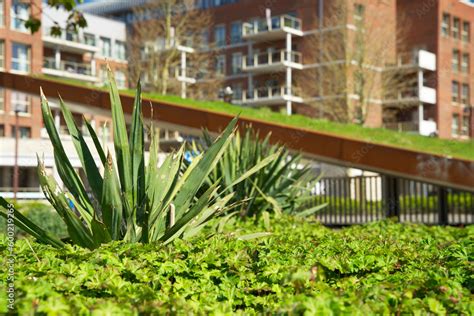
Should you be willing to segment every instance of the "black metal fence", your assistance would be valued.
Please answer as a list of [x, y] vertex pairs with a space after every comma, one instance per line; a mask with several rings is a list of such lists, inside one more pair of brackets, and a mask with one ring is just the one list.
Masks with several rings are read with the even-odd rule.
[[387, 176], [359, 176], [355, 177], [323, 178], [313, 192], [314, 196], [313, 205], [324, 203], [328, 204], [325, 208], [318, 212], [317, 217], [321, 222], [327, 225], [347, 225], [365, 223], [391, 217], [397, 217], [402, 222], [416, 222], [428, 224], [455, 225], [474, 224], [474, 192], [462, 191], [423, 182]]

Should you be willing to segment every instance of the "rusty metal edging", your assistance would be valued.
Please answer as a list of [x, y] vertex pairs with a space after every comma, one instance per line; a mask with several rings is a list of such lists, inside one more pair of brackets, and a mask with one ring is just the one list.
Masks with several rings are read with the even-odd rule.
[[[241, 118], [240, 127], [250, 124], [264, 135], [268, 132], [272, 132], [271, 141], [283, 144], [291, 149], [301, 151], [305, 154], [327, 162], [349, 167], [353, 167], [411, 179], [429, 182], [445, 186], [474, 191], [474, 160], [469, 160], [447, 157], [358, 140], [325, 133], [248, 118]], [[38, 95], [40, 86], [47, 97], [57, 97], [59, 91], [64, 100], [108, 110], [110, 106], [108, 92], [87, 87], [82, 87], [36, 77], [0, 72], [0, 85], [4, 87]], [[225, 127], [232, 115], [160, 101], [144, 99], [145, 103], [151, 102], [154, 108], [153, 119], [188, 128], [198, 129], [205, 127], [213, 132], [217, 132]], [[132, 114], [133, 96], [121, 94], [124, 113]], [[143, 111], [144, 117], [151, 118], [150, 107], [144, 106]]]

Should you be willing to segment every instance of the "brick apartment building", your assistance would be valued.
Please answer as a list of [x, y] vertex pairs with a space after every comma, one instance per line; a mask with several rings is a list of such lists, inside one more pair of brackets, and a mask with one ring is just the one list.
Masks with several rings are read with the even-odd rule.
[[[368, 126], [383, 126], [403, 131], [416, 132], [427, 136], [436, 134], [443, 138], [462, 138], [472, 137], [474, 121], [471, 109], [474, 103], [471, 91], [473, 74], [472, 60], [474, 53], [471, 30], [474, 22], [474, 5], [471, 1], [447, 0], [412, 1], [408, 0], [304, 0], [300, 1], [270, 0], [196, 0], [195, 6], [212, 14], [213, 22], [205, 32], [208, 41], [214, 43], [215, 70], [225, 77], [224, 87], [232, 87], [232, 102], [249, 106], [263, 106], [284, 111], [338, 120], [363, 122]], [[121, 1], [88, 3], [81, 8], [85, 11], [122, 21], [130, 25], [136, 22], [132, 6], [147, 2], [128, 3]], [[354, 45], [361, 34], [365, 34], [365, 47], [358, 49]], [[338, 41], [344, 43], [339, 49], [330, 48]], [[392, 77], [404, 78], [401, 82], [393, 83]], [[365, 55], [358, 54], [358, 50], [363, 50]]]

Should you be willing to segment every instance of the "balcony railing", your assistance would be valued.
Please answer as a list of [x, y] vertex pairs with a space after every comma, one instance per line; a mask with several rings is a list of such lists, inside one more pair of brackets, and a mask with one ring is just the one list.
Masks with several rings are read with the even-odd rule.
[[[75, 33], [68, 32], [68, 31], [64, 29], [63, 28], [60, 36], [56, 36], [55, 38], [70, 42], [82, 44], [92, 46], [96, 46], [95, 39], [89, 38], [87, 38], [79, 34]], [[51, 28], [45, 28], [42, 32], [47, 36], [51, 36]]]
[[418, 121], [404, 121], [396, 122], [384, 123], [384, 127], [388, 129], [395, 130], [401, 132], [414, 132], [426, 136], [430, 136], [436, 133], [437, 129], [437, 125], [436, 122], [428, 120], [423, 120], [420, 125]]
[[261, 19], [246, 23], [243, 24], [243, 36], [249, 36], [258, 34], [264, 32], [272, 31], [277, 30], [283, 30], [286, 28], [294, 30], [301, 31], [301, 20], [295, 17], [287, 15], [277, 16], [271, 17], [270, 24], [268, 24], [267, 19]]
[[43, 67], [49, 69], [65, 71], [70, 73], [82, 75], [93, 76], [91, 66], [90, 64], [74, 62], [70, 61], [60, 61], [59, 66], [56, 63], [55, 58], [46, 57], [45, 59], [44, 57], [44, 63]]
[[252, 67], [267, 66], [280, 63], [289, 62], [297, 64], [302, 64], [302, 54], [299, 52], [291, 52], [288, 57], [288, 53], [284, 50], [280, 50], [278, 51], [272, 51], [257, 53], [247, 57], [243, 59], [243, 69]]

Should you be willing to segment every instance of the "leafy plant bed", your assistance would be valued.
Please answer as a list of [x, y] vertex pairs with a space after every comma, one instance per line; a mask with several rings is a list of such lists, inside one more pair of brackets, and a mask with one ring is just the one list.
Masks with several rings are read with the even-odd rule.
[[[15, 283], [16, 287], [16, 308], [21, 316], [35, 312], [56, 315], [104, 314], [131, 315], [141, 313], [171, 314], [206, 313], [230, 313], [253, 314], [258, 313], [325, 314], [397, 314], [401, 313], [436, 314], [474, 314], [473, 290], [474, 228], [428, 227], [420, 225], [392, 223], [388, 221], [338, 230], [330, 230], [318, 224], [289, 217], [284, 217], [278, 220], [229, 224], [225, 229], [234, 233], [210, 236], [207, 230], [190, 240], [177, 240], [167, 245], [110, 243], [92, 251], [72, 246], [59, 250], [49, 246], [31, 242], [34, 254], [24, 239], [16, 241]], [[272, 231], [272, 236], [240, 241], [236, 236], [262, 231]], [[7, 241], [5, 235], [0, 235], [0, 249], [2, 254], [7, 253]], [[4, 282], [0, 291], [0, 302], [6, 302], [6, 291]], [[6, 270], [1, 270], [1, 279], [6, 280]], [[1, 304], [0, 313], [6, 312], [6, 306]]]

